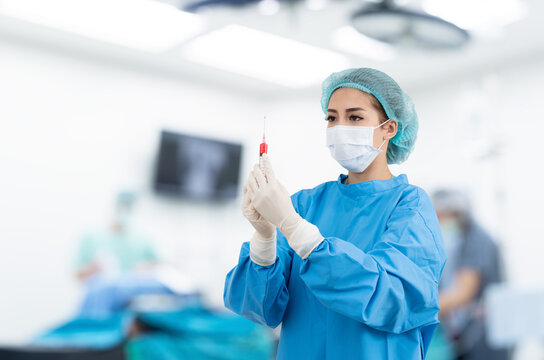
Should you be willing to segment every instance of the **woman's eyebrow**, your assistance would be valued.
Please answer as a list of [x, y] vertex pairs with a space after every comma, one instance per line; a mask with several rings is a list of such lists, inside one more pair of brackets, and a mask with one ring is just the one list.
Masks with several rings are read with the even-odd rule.
[[[363, 111], [367, 111], [365, 109], [358, 107], [354, 108], [350, 108], [346, 109], [346, 112]], [[337, 110], [333, 109], [329, 109], [326, 111], [330, 112], [337, 113]]]
[[[363, 111], [367, 111], [365, 109], [358, 107], [354, 108], [350, 108], [346, 109], [346, 112]], [[327, 111], [329, 112], [338, 113], [337, 110], [333, 109], [328, 109]]]
[[358, 107], [354, 108], [352, 108], [346, 109], [346, 112], [361, 111], [366, 111], [365, 109]]

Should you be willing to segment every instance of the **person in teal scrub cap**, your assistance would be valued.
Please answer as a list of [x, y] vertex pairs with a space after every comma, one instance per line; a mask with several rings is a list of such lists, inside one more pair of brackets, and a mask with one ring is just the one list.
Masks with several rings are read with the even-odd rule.
[[224, 292], [224, 304], [235, 312], [253, 321], [273, 327], [282, 324], [277, 359], [399, 359], [408, 360], [423, 359], [438, 322], [439, 303], [438, 286], [446, 258], [438, 220], [430, 198], [422, 189], [409, 183], [406, 174], [394, 176], [387, 165], [406, 161], [416, 141], [418, 122], [413, 103], [392, 78], [380, 71], [368, 68], [359, 68], [333, 73], [324, 81], [321, 102], [326, 122], [325, 134], [330, 153], [347, 171], [336, 179], [290, 195], [274, 174], [270, 159], [265, 154], [263, 171], [256, 164], [244, 186], [242, 212], [256, 231], [251, 240], [242, 245], [238, 263], [227, 275]]
[[116, 276], [134, 271], [140, 268], [148, 267], [158, 262], [158, 257], [151, 241], [145, 236], [134, 231], [129, 223], [136, 200], [135, 192], [123, 191], [117, 195], [114, 218], [109, 228], [105, 230], [99, 230], [88, 233], [81, 239], [75, 261], [76, 273], [78, 279], [85, 281], [98, 275], [105, 276]]

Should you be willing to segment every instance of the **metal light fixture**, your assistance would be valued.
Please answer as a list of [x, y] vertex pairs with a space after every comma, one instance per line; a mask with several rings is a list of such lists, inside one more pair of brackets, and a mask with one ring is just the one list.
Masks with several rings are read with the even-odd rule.
[[393, 0], [383, 0], [382, 2], [366, 6], [352, 15], [351, 19], [351, 23], [354, 28], [363, 34], [374, 39], [393, 44], [402, 44], [407, 43], [422, 47], [438, 49], [454, 49], [459, 48], [468, 42], [470, 36], [468, 32], [454, 24], [443, 19], [424, 12], [395, 6]]

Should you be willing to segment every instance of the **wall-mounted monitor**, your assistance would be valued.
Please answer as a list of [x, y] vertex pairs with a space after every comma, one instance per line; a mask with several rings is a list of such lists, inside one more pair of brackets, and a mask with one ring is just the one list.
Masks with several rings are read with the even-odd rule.
[[198, 200], [227, 200], [236, 198], [239, 184], [242, 149], [242, 145], [221, 140], [183, 134], [162, 130], [161, 135], [154, 184], [155, 191], [165, 194]]

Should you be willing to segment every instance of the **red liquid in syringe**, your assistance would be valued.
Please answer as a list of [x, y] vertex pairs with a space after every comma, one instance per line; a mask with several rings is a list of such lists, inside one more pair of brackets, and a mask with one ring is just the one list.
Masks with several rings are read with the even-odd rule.
[[263, 135], [262, 143], [260, 145], [259, 155], [262, 156], [262, 154], [268, 153], [267, 152], [268, 146], [265, 139], [265, 136]]
[[263, 135], [262, 142], [260, 145], [259, 152], [259, 164], [260, 168], [264, 175], [264, 165], [262, 159], [262, 155], [268, 152], [268, 146], [266, 142], [265, 135], [265, 131], [266, 117], [264, 117], [263, 131]]
[[267, 142], [266, 144], [265, 134], [266, 116], [264, 117], [263, 128], [263, 132], [262, 143], [260, 144], [259, 155], [262, 156], [262, 154], [267, 153], [268, 147]]

